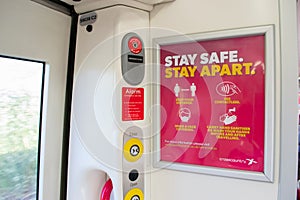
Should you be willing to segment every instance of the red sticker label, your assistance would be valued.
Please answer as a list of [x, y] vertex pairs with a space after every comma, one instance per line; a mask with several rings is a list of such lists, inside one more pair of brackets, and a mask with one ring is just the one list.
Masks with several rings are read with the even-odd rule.
[[122, 121], [126, 121], [143, 120], [144, 118], [144, 88], [135, 88], [123, 87], [122, 90]]

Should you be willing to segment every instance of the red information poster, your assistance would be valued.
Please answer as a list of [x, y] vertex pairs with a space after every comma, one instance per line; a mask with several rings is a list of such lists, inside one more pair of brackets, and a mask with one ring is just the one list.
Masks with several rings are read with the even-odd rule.
[[139, 88], [123, 87], [122, 90], [122, 121], [126, 121], [143, 120], [144, 118], [144, 88]]
[[160, 160], [169, 162], [232, 169], [260, 172], [264, 172], [265, 89], [265, 35], [253, 35], [232, 38], [198, 41], [194, 41], [160, 45], [160, 102], [161, 106], [160, 113]]

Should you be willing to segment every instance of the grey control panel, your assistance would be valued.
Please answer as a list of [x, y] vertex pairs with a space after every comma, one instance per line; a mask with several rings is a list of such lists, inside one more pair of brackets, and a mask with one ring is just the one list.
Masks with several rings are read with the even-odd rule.
[[125, 35], [122, 40], [121, 54], [122, 74], [123, 77], [126, 82], [131, 85], [137, 85], [141, 83], [143, 81], [145, 73], [145, 54], [144, 45], [142, 39], [135, 33], [132, 32]]
[[124, 146], [123, 155], [123, 194], [124, 200], [144, 200], [144, 155], [143, 157], [144, 152], [144, 148], [143, 133], [142, 129], [136, 126], [130, 126], [125, 132], [123, 136], [123, 148]]

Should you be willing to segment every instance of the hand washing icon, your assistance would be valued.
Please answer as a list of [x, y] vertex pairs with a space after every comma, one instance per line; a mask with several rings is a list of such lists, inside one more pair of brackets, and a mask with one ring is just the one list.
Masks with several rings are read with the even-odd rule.
[[227, 125], [231, 124], [237, 120], [237, 116], [232, 114], [232, 112], [235, 112], [236, 110], [235, 106], [233, 109], [229, 109], [228, 112], [220, 116], [219, 120], [222, 122], [226, 125]]

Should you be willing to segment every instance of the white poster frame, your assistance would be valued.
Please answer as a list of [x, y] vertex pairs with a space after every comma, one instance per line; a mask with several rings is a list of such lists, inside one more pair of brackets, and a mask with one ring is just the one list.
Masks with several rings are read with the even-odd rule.
[[[266, 26], [262, 26], [238, 29], [234, 29], [212, 32], [200, 33], [189, 35], [180, 35], [157, 38], [153, 38], [153, 57], [155, 66], [153, 72], [153, 98], [153, 105], [156, 105], [153, 113], [153, 129], [152, 131], [154, 135], [153, 146], [153, 166], [156, 168], [161, 168], [180, 171], [197, 173], [220, 176], [244, 179], [268, 182], [274, 182], [274, 133], [275, 99], [274, 78], [275, 74], [274, 47], [274, 25], [268, 25]], [[177, 163], [167, 162], [161, 160], [160, 141], [161, 137], [160, 136], [160, 114], [161, 110], [160, 101], [160, 46], [165, 45], [183, 43], [195, 41], [201, 41], [249, 36], [262, 35], [262, 33], [265, 37], [265, 117], [264, 144], [264, 168], [263, 172], [257, 172], [241, 170], [229, 169], [214, 167], [196, 165]]]

